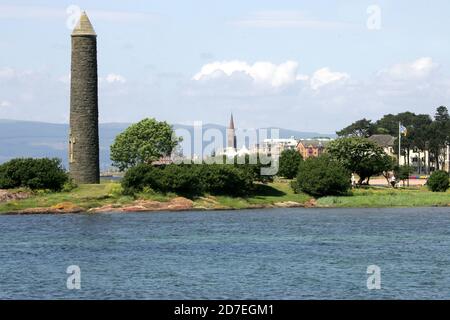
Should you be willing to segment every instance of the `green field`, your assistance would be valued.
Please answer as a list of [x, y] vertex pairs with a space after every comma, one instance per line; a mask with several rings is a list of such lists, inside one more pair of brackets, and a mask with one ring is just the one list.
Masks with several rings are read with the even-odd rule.
[[450, 205], [450, 192], [439, 192], [435, 193], [428, 190], [424, 187], [416, 188], [406, 188], [394, 189], [386, 187], [369, 187], [365, 188], [352, 190], [352, 195], [337, 197], [326, 197], [318, 199], [317, 204], [319, 206], [332, 207], [381, 207], [413, 207], [446, 206]]
[[[120, 205], [132, 204], [137, 199], [151, 200], [164, 202], [176, 197], [175, 193], [164, 195], [148, 190], [134, 197], [122, 195], [119, 182], [104, 182], [98, 185], [82, 185], [69, 192], [50, 193], [40, 192], [35, 193], [28, 199], [5, 202], [0, 203], [0, 213], [12, 212], [29, 208], [70, 207], [80, 207], [86, 210], [111, 204]], [[325, 197], [317, 200], [317, 206], [322, 207], [405, 207], [446, 206], [450, 205], [450, 192], [442, 193], [433, 193], [424, 188], [411, 188], [393, 189], [385, 187], [367, 187], [353, 190], [350, 195], [338, 197]], [[194, 209], [242, 209], [279, 206], [283, 203], [287, 202], [303, 204], [312, 198], [304, 194], [294, 194], [288, 181], [279, 181], [265, 185], [259, 184], [255, 193], [248, 197], [213, 196], [207, 195], [201, 197], [193, 198], [194, 204]]]

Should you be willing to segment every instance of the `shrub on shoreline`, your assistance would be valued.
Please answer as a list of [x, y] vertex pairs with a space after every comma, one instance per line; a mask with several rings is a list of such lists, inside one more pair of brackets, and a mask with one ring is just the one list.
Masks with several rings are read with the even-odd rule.
[[147, 164], [141, 164], [127, 170], [125, 175], [121, 182], [124, 194], [133, 195], [140, 192], [146, 188], [150, 188], [155, 191], [165, 193], [173, 192], [181, 195], [196, 196], [208, 193], [218, 195], [248, 195], [253, 189], [253, 174], [244, 168], [240, 168], [232, 165], [206, 164], [182, 164], [178, 165], [174, 164], [159, 167], [155, 167]]
[[351, 176], [350, 172], [341, 165], [338, 161], [334, 160], [328, 155], [323, 155], [316, 158], [310, 158], [300, 163], [299, 170], [296, 181], [293, 185], [294, 191], [298, 192], [301, 191], [315, 197], [319, 197], [346, 194], [351, 187], [350, 176]]
[[436, 171], [432, 173], [428, 180], [427, 185], [430, 190], [434, 192], [443, 192], [447, 191], [450, 185], [449, 175], [447, 172], [443, 171], [439, 170], [441, 171]]
[[53, 191], [61, 191], [65, 183], [69, 181], [68, 175], [63, 168], [61, 164], [61, 160], [54, 158], [53, 159], [45, 158], [36, 159], [32, 158], [17, 158], [0, 165], [0, 189], [7, 189], [25, 187], [33, 190], [46, 189]]

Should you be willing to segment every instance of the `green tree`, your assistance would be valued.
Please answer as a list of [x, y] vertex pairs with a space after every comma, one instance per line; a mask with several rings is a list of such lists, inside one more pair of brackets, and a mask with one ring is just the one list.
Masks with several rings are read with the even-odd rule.
[[296, 181], [292, 184], [296, 192], [301, 191], [315, 197], [321, 197], [331, 195], [342, 195], [348, 192], [351, 187], [351, 182], [350, 178], [351, 174], [348, 170], [337, 161], [326, 154], [324, 154], [316, 158], [312, 157], [300, 162], [299, 169]]
[[446, 147], [450, 142], [450, 117], [447, 108], [443, 106], [437, 108], [434, 121], [431, 124], [428, 129], [428, 134], [429, 138], [428, 142], [430, 154], [435, 164], [436, 171], [440, 169], [446, 155], [441, 152], [445, 151]]
[[278, 175], [285, 178], [289, 179], [293, 179], [297, 175], [299, 168], [300, 163], [303, 159], [299, 152], [293, 148], [288, 150], [284, 150], [281, 154], [279, 160], [279, 166]]
[[403, 182], [403, 186], [405, 183], [405, 181], [409, 179], [410, 175], [414, 172], [414, 168], [408, 165], [404, 165], [400, 166], [396, 165], [398, 166], [395, 166], [394, 174], [397, 179]]
[[398, 120], [399, 122], [397, 115], [390, 114], [386, 114], [382, 118], [375, 122], [375, 124], [377, 132], [381, 131], [387, 134], [389, 134], [395, 137], [398, 135]]
[[429, 139], [428, 132], [430, 126], [432, 122], [431, 116], [424, 114], [420, 114], [415, 117], [413, 126], [408, 130], [407, 138], [411, 140], [412, 147], [418, 154], [417, 172], [422, 173], [422, 168], [426, 167], [426, 163], [422, 163], [422, 152], [424, 153], [428, 150], [429, 142], [428, 144]]
[[345, 137], [351, 136], [362, 137], [368, 137], [374, 134], [375, 130], [375, 126], [371, 121], [364, 118], [353, 123], [345, 128], [341, 130], [336, 132], [338, 136]]
[[400, 123], [407, 128], [407, 136], [402, 136], [401, 143], [401, 156], [405, 156], [407, 160], [407, 164], [409, 165], [409, 156], [412, 149], [417, 149], [416, 140], [418, 130], [422, 130], [432, 121], [428, 115], [417, 114], [407, 111], [396, 115], [390, 114], [384, 116], [375, 123], [376, 131], [380, 133], [383, 132], [391, 135], [395, 137], [394, 151], [397, 155], [399, 142], [398, 138], [399, 130], [399, 123]]
[[393, 163], [392, 158], [385, 153], [383, 149], [373, 142], [365, 138], [355, 137], [349, 137], [347, 138], [341, 138], [333, 141], [327, 146], [327, 150], [330, 155], [337, 160], [348, 170], [357, 174], [360, 178], [358, 184], [362, 184], [367, 179], [368, 184], [371, 176], [383, 174], [385, 176], [388, 171], [392, 170]]
[[110, 148], [111, 152], [111, 159], [114, 165], [122, 171], [128, 168], [141, 163], [150, 163], [164, 156], [168, 156], [181, 140], [175, 137], [172, 127], [166, 122], [159, 122], [152, 118], [147, 118], [129, 127], [123, 132], [118, 135]]

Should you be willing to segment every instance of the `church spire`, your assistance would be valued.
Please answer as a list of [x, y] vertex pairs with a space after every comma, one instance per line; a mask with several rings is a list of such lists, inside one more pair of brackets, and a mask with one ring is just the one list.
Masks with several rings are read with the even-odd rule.
[[227, 129], [227, 146], [229, 149], [236, 150], [237, 147], [234, 122], [233, 116], [232, 112], [231, 114], [229, 126]]
[[235, 129], [234, 125], [233, 114], [231, 113], [230, 121], [229, 125], [229, 129]]

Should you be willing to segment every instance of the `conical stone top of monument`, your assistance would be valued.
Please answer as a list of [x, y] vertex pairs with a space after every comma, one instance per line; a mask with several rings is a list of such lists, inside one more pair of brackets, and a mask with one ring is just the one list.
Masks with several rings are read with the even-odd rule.
[[72, 36], [96, 36], [96, 34], [92, 25], [85, 11], [83, 11], [74, 29], [73, 28]]

